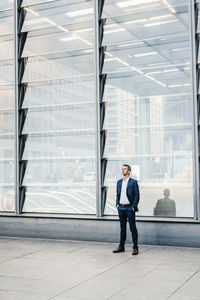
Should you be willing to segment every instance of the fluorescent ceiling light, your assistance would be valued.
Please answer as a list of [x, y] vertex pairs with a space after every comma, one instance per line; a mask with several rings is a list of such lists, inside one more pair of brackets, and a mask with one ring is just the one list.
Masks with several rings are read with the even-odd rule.
[[57, 26], [57, 24], [49, 19], [48, 18], [44, 18], [46, 22], [47, 22], [55, 26]]
[[149, 72], [147, 73], [148, 75], [157, 74], [161, 74], [163, 72], [161, 71], [157, 71], [153, 72]]
[[45, 23], [48, 21], [44, 19], [46, 18], [37, 18], [35, 19], [27, 20], [26, 23], [28, 25], [34, 25], [40, 23]]
[[126, 66], [131, 66], [129, 64], [117, 57], [115, 59], [119, 62]]
[[148, 66], [152, 66], [161, 65], [165, 65], [169, 63], [165, 62], [161, 62], [163, 63], [158, 63], [148, 64]]
[[[148, 8], [152, 9], [156, 7], [160, 7], [161, 6], [159, 2], [154, 2], [156, 3], [145, 4], [145, 9], [149, 9]], [[140, 6], [136, 8], [132, 6], [133, 7], [127, 8], [129, 9], [124, 9], [125, 12], [137, 12], [135, 11], [141, 9], [141, 6]], [[144, 3], [143, 6], [144, 8]]]
[[31, 9], [27, 7], [24, 7], [24, 11], [25, 10], [29, 12], [34, 15], [39, 16], [40, 16], [40, 14]]
[[124, 24], [127, 24], [138, 23], [146, 21], [148, 19], [137, 19], [139, 20], [135, 20], [124, 22]]
[[120, 47], [133, 46], [143, 44], [145, 43], [143, 42], [131, 42], [133, 43], [129, 43], [120, 45], [117, 46], [119, 47], [122, 48]]
[[91, 18], [91, 16], [87, 17], [79, 18], [76, 18], [77, 21], [81, 21], [90, 20]]
[[105, 25], [104, 28], [112, 28], [118, 26], [117, 24], [108, 24], [110, 25]]
[[69, 33], [69, 30], [63, 27], [64, 26], [57, 25], [57, 29], [58, 27], [59, 29], [68, 33]]
[[177, 69], [171, 69], [159, 71], [151, 72], [146, 73], [149, 75], [150, 74], [158, 74], [165, 73], [176, 72], [180, 70], [176, 68]]
[[187, 83], [189, 84], [180, 84], [167, 86], [170, 88], [181, 87], [186, 86], [190, 86], [192, 84]]
[[154, 17], [148, 18], [148, 20], [154, 20], [166, 18], [171, 17], [173, 16], [170, 14], [165, 14], [167, 15], [162, 15]]
[[130, 1], [126, 1], [118, 2], [117, 5], [118, 7], [123, 8], [124, 8], [137, 5], [141, 4], [145, 4], [149, 3], [158, 2], [158, 0], [128, 0]]
[[135, 57], [141, 57], [146, 56], [159, 54], [156, 52], [148, 52], [146, 53], [141, 53], [133, 55]]
[[124, 22], [124, 24], [129, 24], [143, 22], [148, 21], [161, 19], [171, 17], [171, 14], [165, 14], [167, 15], [163, 15], [149, 18], [135, 20]]
[[164, 73], [173, 72], [181, 71], [179, 69], [175, 68], [173, 69], [163, 70]]
[[82, 29], [74, 31], [74, 33], [79, 33], [86, 32], [93, 31], [93, 28], [85, 28], [87, 29]]
[[156, 83], [164, 87], [167, 87], [167, 85], [157, 80], [156, 79]]
[[170, 5], [169, 4], [167, 1], [168, 0], [161, 0], [161, 1], [168, 9], [172, 14], [176, 14], [176, 12], [174, 8]]
[[121, 32], [126, 30], [123, 28], [117, 28], [119, 29], [108, 30], [104, 31], [104, 34], [108, 34], [116, 32]]
[[123, 70], [127, 70], [127, 67], [121, 67], [116, 69], [122, 71]]
[[93, 49], [88, 49], [90, 50], [84, 50], [81, 52], [85, 53], [89, 53], [93, 52]]
[[157, 26], [171, 23], [175, 23], [179, 21], [177, 20], [170, 20], [168, 21], [158, 22], [146, 24], [144, 24], [144, 28], [145, 27]]
[[93, 8], [88, 8], [90, 9], [86, 9], [78, 10], [66, 13], [66, 15], [70, 16], [71, 17], [81, 16], [83, 15], [92, 14], [93, 12]]
[[176, 48], [171, 50], [175, 52], [181, 51], [185, 51], [184, 50], [189, 48], [190, 47], [186, 47], [182, 48]]
[[112, 58], [107, 58], [106, 57], [105, 62], [116, 61], [117, 60], [114, 56], [113, 58], [111, 57]]
[[151, 76], [147, 74], [144, 74], [144, 76], [154, 81], [156, 81], [156, 79]]
[[60, 40], [63, 41], [67, 41], [76, 40], [77, 38], [72, 36], [72, 37], [61, 38]]
[[106, 51], [104, 52], [107, 56], [112, 57], [114, 56], [110, 53]]

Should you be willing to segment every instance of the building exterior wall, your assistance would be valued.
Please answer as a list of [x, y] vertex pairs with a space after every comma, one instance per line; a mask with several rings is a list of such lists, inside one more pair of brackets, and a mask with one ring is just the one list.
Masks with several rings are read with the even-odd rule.
[[[141, 196], [138, 219], [145, 217], [153, 218], [155, 226], [159, 216], [164, 221], [170, 217], [173, 224], [181, 218], [199, 219], [198, 163], [197, 126], [197, 110], [198, 92], [196, 86], [196, 65], [198, 58], [195, 47], [199, 28], [197, 18], [199, 7], [198, 1], [188, 0], [122, 1], [102, 0], [80, 1], [59, 1], [27, 0], [19, 1], [3, 0], [0, 5], [0, 40], [1, 44], [0, 55], [0, 214], [15, 214], [22, 218], [24, 214], [59, 214], [67, 218], [71, 215], [107, 219], [116, 218], [117, 212], [115, 205], [116, 181], [121, 178], [121, 165], [128, 162], [132, 169], [132, 177], [138, 180]], [[176, 208], [172, 215], [170, 208], [172, 201]], [[162, 212], [157, 208], [157, 203], [162, 203], [163, 208]]]

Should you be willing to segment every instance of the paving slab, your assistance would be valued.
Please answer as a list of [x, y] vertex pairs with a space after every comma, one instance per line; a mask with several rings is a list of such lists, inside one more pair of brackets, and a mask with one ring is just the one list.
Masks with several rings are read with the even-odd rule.
[[125, 252], [113, 255], [112, 250], [116, 248], [118, 244], [90, 242], [36, 239], [12, 238], [0, 237], [0, 300], [65, 300], [123, 300], [129, 299], [140, 300], [166, 300], [170, 299], [175, 300], [195, 300], [200, 299], [200, 249], [194, 248], [140, 245], [140, 251], [138, 256], [131, 256], [132, 246], [128, 244]]

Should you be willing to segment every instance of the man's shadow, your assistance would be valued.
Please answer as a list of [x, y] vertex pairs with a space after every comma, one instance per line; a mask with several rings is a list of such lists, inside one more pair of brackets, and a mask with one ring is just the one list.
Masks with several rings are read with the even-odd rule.
[[175, 201], [169, 198], [170, 192], [170, 190], [168, 189], [164, 189], [163, 192], [164, 198], [158, 200], [155, 207], [154, 208], [153, 214], [154, 216], [158, 216], [175, 217], [176, 215], [176, 205]]

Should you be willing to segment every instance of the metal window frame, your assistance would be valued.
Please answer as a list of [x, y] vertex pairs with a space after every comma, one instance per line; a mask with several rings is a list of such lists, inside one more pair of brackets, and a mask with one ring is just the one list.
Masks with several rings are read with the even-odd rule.
[[[195, 8], [196, 0], [189, 0], [190, 37], [191, 49], [191, 63], [192, 99], [193, 123], [193, 153], [194, 157], [193, 162], [193, 174], [194, 208], [194, 218], [200, 222], [199, 184], [199, 140], [198, 136], [199, 132], [198, 127], [198, 121], [197, 88], [197, 76], [196, 67], [197, 63], [196, 38], [195, 15]], [[102, 204], [101, 197], [102, 199], [101, 180], [101, 130], [100, 107], [100, 85], [99, 78], [100, 74], [99, 59], [100, 54], [99, 49], [99, 0], [93, 0], [94, 12], [94, 57], [95, 79], [95, 94], [96, 100], [95, 104], [96, 124], [96, 147], [95, 145], [96, 153], [96, 217], [102, 217]], [[14, 85], [15, 83], [14, 91], [15, 129], [15, 137], [14, 135], [15, 143], [15, 214], [20, 215], [19, 186], [19, 125], [18, 80], [18, 46], [19, 42], [18, 37], [18, 4], [19, 0], [14, 0], [14, 24], [13, 28], [14, 34]]]
[[191, 54], [190, 52], [191, 60], [191, 67], [192, 97], [192, 102], [193, 124], [193, 186], [194, 208], [194, 219], [199, 220], [200, 220], [200, 215], [199, 194], [199, 140], [198, 136], [199, 132], [198, 127], [198, 115], [197, 96], [198, 92], [197, 91], [198, 86], [197, 85], [197, 59], [196, 28], [196, 24], [195, 7], [196, 1], [194, 0], [190, 0], [189, 3], [189, 7], [190, 29], [190, 44]]
[[18, 95], [18, 1], [14, 1], [14, 82], [15, 86], [14, 91], [14, 99], [15, 105], [14, 103], [15, 114], [14, 112], [15, 120], [15, 138], [14, 136], [15, 142], [15, 214], [19, 216], [19, 150], [18, 152], [19, 146], [19, 126], [18, 128], [19, 120], [19, 116]]
[[94, 0], [94, 4], [93, 2], [94, 8], [94, 50], [95, 54], [94, 56], [95, 76], [95, 92], [96, 100], [95, 104], [96, 124], [96, 146], [95, 151], [96, 149], [96, 216], [98, 217], [102, 217], [101, 192], [101, 161], [100, 140], [100, 131], [101, 127], [100, 120], [100, 86], [99, 77], [100, 73], [99, 62], [99, 0]]

